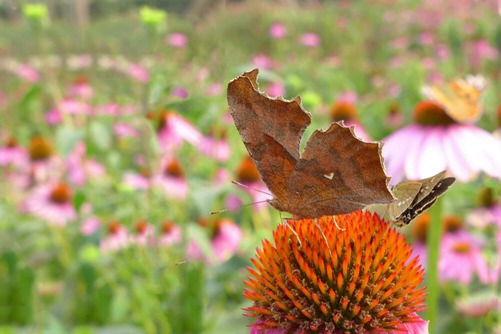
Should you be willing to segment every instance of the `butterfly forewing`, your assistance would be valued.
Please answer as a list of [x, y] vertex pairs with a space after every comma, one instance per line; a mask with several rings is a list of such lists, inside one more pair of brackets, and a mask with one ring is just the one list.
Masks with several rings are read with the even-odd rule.
[[306, 145], [304, 155], [300, 157], [299, 148], [302, 134], [311, 121], [310, 115], [301, 108], [299, 98], [290, 101], [270, 98], [258, 90], [256, 78], [258, 71], [254, 70], [231, 81], [228, 87], [228, 102], [234, 122], [251, 157], [259, 171], [263, 180], [275, 197], [270, 203], [279, 210], [289, 212], [304, 218], [317, 218], [324, 215], [335, 215], [351, 212], [373, 203], [389, 203], [394, 199], [388, 188], [388, 179], [384, 171], [381, 155], [380, 143], [364, 143], [355, 137], [352, 130], [340, 124], [332, 124], [328, 131], [315, 131]]

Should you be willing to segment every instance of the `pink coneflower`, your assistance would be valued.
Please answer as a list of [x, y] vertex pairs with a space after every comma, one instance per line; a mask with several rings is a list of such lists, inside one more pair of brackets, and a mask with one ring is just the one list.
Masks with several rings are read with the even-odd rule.
[[167, 161], [164, 165], [162, 172], [158, 174], [153, 176], [153, 184], [159, 185], [164, 192], [167, 197], [182, 200], [186, 199], [188, 192], [188, 185], [182, 169], [178, 161], [173, 159], [174, 160]]
[[264, 54], [261, 53], [254, 55], [252, 59], [252, 63], [254, 67], [257, 67], [261, 69], [268, 69], [272, 68], [273, 64], [271, 58]]
[[130, 64], [124, 68], [123, 72], [130, 77], [142, 83], [146, 83], [149, 81], [150, 77], [148, 70], [144, 67], [138, 64]]
[[140, 173], [125, 173], [123, 183], [133, 188], [134, 189], [145, 190], [150, 188], [151, 184], [151, 173], [149, 169], [145, 167], [142, 167]]
[[[250, 157], [246, 155], [236, 170], [236, 180], [246, 186], [242, 189], [251, 196], [254, 210], [259, 210], [267, 206], [267, 201], [272, 199], [272, 196], [266, 186], [262, 181], [258, 170]], [[228, 208], [234, 208], [241, 205], [241, 201], [235, 197], [229, 197], [228, 202]]]
[[287, 29], [284, 24], [280, 23], [281, 22], [276, 22], [271, 25], [269, 29], [269, 34], [271, 38], [276, 39], [281, 39], [287, 36]]
[[107, 230], [107, 234], [101, 239], [100, 246], [101, 251], [104, 253], [116, 252], [130, 245], [130, 239], [127, 231], [125, 227], [121, 225], [118, 221], [113, 221], [109, 223]]
[[331, 105], [330, 110], [330, 114], [332, 122], [344, 121], [345, 125], [354, 127], [354, 132], [356, 136], [362, 140], [367, 141], [372, 141], [370, 136], [359, 122], [357, 110], [353, 102], [351, 102], [348, 99], [344, 100], [339, 99]]
[[301, 44], [307, 47], [314, 48], [319, 46], [321, 41], [319, 36], [317, 34], [310, 32], [309, 32], [302, 35], [299, 40], [300, 44]]
[[131, 125], [126, 123], [115, 123], [113, 126], [113, 131], [115, 135], [119, 138], [128, 138], [126, 137], [136, 138], [139, 136], [139, 132]]
[[157, 132], [160, 145], [166, 150], [174, 149], [181, 146], [182, 142], [186, 141], [195, 146], [197, 146], [203, 141], [203, 135], [190, 123], [174, 111], [163, 111], [158, 117], [158, 125]]
[[35, 83], [39, 81], [40, 79], [40, 75], [34, 68], [27, 64], [17, 64], [11, 69], [12, 73], [21, 78], [31, 83]]
[[51, 181], [55, 182], [58, 177], [58, 173], [62, 171], [62, 165], [61, 160], [58, 156], [54, 155], [52, 144], [44, 137], [37, 134], [36, 136], [32, 137], [28, 146], [27, 149], [30, 160], [24, 168], [26, 169], [26, 174], [27, 180], [26, 185], [43, 182]]
[[194, 241], [189, 242], [187, 253], [189, 258], [196, 260], [204, 260], [208, 263], [221, 263], [226, 261], [232, 257], [238, 249], [242, 238], [241, 228], [232, 221], [228, 219], [221, 219], [214, 222], [208, 226], [211, 230], [211, 244], [213, 253], [211, 257], [206, 254], [203, 254], [202, 251]]
[[404, 178], [411, 179], [421, 179], [445, 170], [458, 179], [465, 182], [472, 179], [480, 172], [484, 172], [493, 177], [501, 177], [501, 141], [482, 129], [469, 124], [461, 124], [454, 122], [440, 105], [431, 101], [423, 101], [416, 106], [414, 113], [415, 124], [406, 127], [394, 133], [385, 139], [385, 144], [382, 151], [387, 165], [388, 174], [392, 176], [392, 183], [398, 182]]
[[223, 88], [221, 84], [219, 83], [214, 83], [206, 87], [205, 92], [206, 95], [209, 96], [214, 96], [219, 95], [223, 92]]
[[478, 196], [479, 207], [474, 209], [470, 211], [465, 220], [469, 225], [477, 228], [484, 229], [492, 225], [496, 226], [497, 228], [501, 230], [501, 204], [498, 197], [491, 188], [486, 188], [481, 191]]
[[484, 317], [489, 313], [494, 310], [501, 310], [501, 301], [497, 295], [493, 294], [480, 294], [482, 295], [472, 297], [468, 297], [462, 298], [456, 301], [456, 306], [460, 314], [464, 316], [473, 317]]
[[174, 96], [178, 97], [182, 99], [186, 99], [189, 95], [189, 92], [185, 89], [181, 87], [177, 86], [176, 86], [174, 87], [173, 87], [170, 94], [173, 96]]
[[167, 44], [176, 48], [182, 48], [186, 47], [188, 43], [188, 39], [186, 35], [178, 32], [175, 32], [171, 34], [165, 39]]
[[75, 185], [80, 186], [84, 185], [87, 180], [101, 176], [105, 174], [104, 168], [101, 164], [94, 160], [86, 158], [86, 145], [82, 142], [77, 142], [74, 149], [68, 156], [66, 162], [66, 166], [68, 174], [68, 179]]
[[154, 242], [155, 230], [154, 226], [150, 224], [145, 220], [141, 220], [136, 223], [135, 230], [135, 234], [130, 236], [131, 243], [135, 244], [139, 246], [152, 246]]
[[86, 100], [90, 99], [93, 95], [94, 92], [92, 87], [85, 76], [77, 76], [74, 80], [67, 88], [67, 93], [69, 97], [73, 98], [77, 98], [81, 99]]
[[8, 166], [6, 165], [21, 166], [26, 165], [29, 158], [27, 151], [23, 147], [19, 146], [14, 137], [10, 137], [4, 145], [3, 147], [0, 147], [0, 166]]
[[203, 140], [198, 147], [201, 153], [210, 157], [217, 161], [223, 162], [229, 160], [231, 153], [230, 148], [228, 142], [226, 138], [226, 130], [222, 129], [218, 131], [212, 131], [212, 134], [208, 136], [205, 136]]
[[161, 230], [161, 234], [160, 234], [157, 239], [158, 246], [169, 247], [175, 244], [178, 244], [182, 242], [182, 228], [172, 222], [167, 220], [163, 222]]
[[404, 122], [404, 116], [398, 103], [394, 102], [390, 104], [388, 113], [385, 118], [385, 123], [391, 127], [391, 128], [396, 129], [400, 127]]
[[93, 234], [98, 230], [101, 225], [101, 224], [100, 220], [96, 217], [95, 216], [91, 216], [91, 217], [86, 218], [83, 222], [80, 229], [81, 233], [86, 236], [89, 236]]
[[29, 198], [24, 201], [21, 205], [21, 211], [25, 212], [42, 219], [53, 225], [62, 226], [76, 218], [76, 213], [72, 201], [72, 190], [64, 183], [60, 183], [55, 185], [43, 185], [35, 188]]
[[272, 82], [267, 86], [266, 91], [266, 92], [269, 96], [274, 97], [283, 97], [285, 94], [285, 88], [282, 82]]
[[477, 274], [480, 280], [485, 283], [489, 283], [489, 269], [486, 261], [482, 254], [482, 243], [466, 231], [462, 230], [455, 233], [446, 233], [442, 238], [440, 248], [440, 256], [438, 264], [439, 274], [440, 281], [457, 281], [465, 285], [471, 284], [474, 274]]

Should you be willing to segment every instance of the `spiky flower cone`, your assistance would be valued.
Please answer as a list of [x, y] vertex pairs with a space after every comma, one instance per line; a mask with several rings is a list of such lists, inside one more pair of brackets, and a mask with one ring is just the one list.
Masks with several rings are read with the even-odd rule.
[[262, 249], [257, 249], [257, 258], [252, 260], [256, 269], [247, 268], [251, 275], [245, 283], [247, 287], [244, 296], [255, 303], [246, 309], [247, 316], [256, 318], [250, 333], [380, 333], [395, 331], [399, 333], [427, 333], [427, 324], [415, 313], [423, 310], [424, 288], [417, 288], [423, 280], [424, 271], [418, 264], [418, 259], [409, 260], [412, 252], [403, 235], [377, 216], [359, 211], [348, 215], [320, 218], [315, 226], [315, 219], [288, 220], [288, 225], [281, 224], [273, 234], [273, 242], [264, 240]]

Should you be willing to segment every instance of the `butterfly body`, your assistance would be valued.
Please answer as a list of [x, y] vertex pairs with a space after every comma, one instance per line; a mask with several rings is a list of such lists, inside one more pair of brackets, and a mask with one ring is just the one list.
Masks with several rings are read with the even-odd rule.
[[385, 175], [381, 154], [381, 145], [377, 143], [364, 143], [354, 136], [353, 129], [346, 127], [341, 123], [332, 123], [326, 131], [317, 130], [313, 133], [306, 144], [303, 153], [299, 154], [299, 146], [304, 131], [311, 122], [311, 116], [301, 108], [299, 97], [290, 101], [269, 98], [257, 89], [257, 78], [258, 70], [254, 70], [234, 79], [228, 86], [228, 102], [231, 114], [244, 143], [262, 178], [275, 197], [269, 203], [278, 210], [288, 212], [303, 218], [316, 218], [326, 215], [346, 214], [374, 203], [391, 203], [394, 199], [388, 187], [389, 178]]

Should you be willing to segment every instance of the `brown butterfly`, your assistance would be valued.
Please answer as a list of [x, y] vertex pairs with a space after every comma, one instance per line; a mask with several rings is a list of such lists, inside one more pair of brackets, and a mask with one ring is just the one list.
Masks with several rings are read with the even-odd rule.
[[345, 127], [342, 123], [332, 123], [326, 131], [316, 130], [309, 139], [301, 155], [299, 151], [300, 142], [304, 131], [311, 122], [311, 115], [302, 109], [299, 97], [289, 101], [279, 98], [273, 99], [258, 91], [257, 81], [258, 69], [240, 75], [228, 84], [228, 102], [232, 117], [246, 147], [262, 178], [274, 197], [270, 202], [272, 206], [281, 211], [289, 212], [302, 218], [316, 218], [326, 215], [346, 214], [363, 208], [370, 204], [378, 203], [387, 204], [394, 200], [388, 186], [389, 179], [385, 173], [381, 153], [381, 143], [364, 143], [355, 137], [352, 128]]
[[409, 224], [414, 219], [434, 204], [439, 197], [444, 194], [451, 185], [455, 182], [455, 178], [451, 177], [445, 177], [445, 170], [431, 177], [415, 181], [407, 181], [397, 184], [392, 191], [397, 200], [386, 205], [374, 205], [369, 208], [370, 211], [384, 211], [383, 218], [387, 219], [397, 226], [401, 227]]

